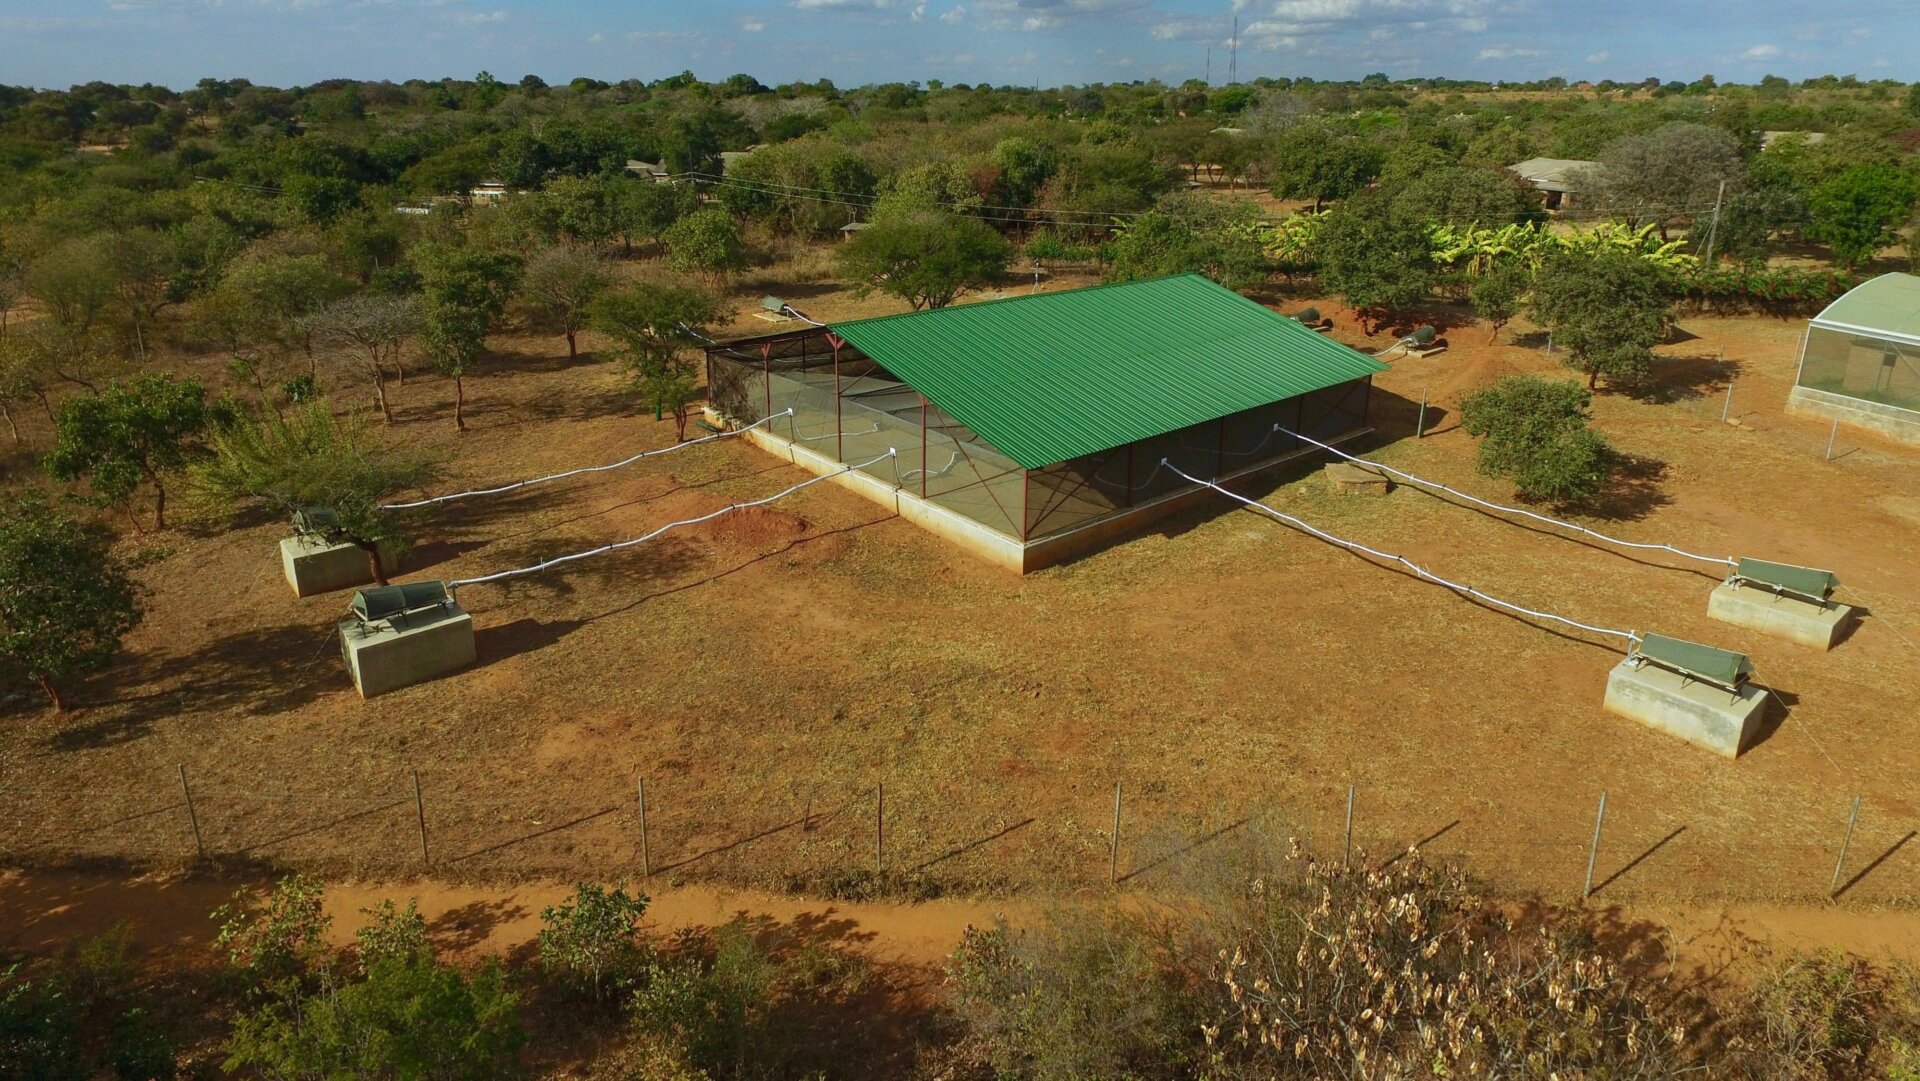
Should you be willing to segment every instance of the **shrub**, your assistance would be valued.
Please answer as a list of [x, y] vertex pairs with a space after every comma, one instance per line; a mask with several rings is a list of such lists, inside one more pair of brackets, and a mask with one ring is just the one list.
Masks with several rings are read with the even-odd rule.
[[638, 924], [648, 905], [648, 898], [641, 893], [628, 894], [622, 885], [611, 890], [594, 883], [578, 883], [573, 896], [559, 905], [546, 908], [540, 915], [546, 926], [538, 934], [541, 962], [550, 970], [564, 970], [586, 981], [596, 1002], [601, 999], [606, 977], [621, 978], [633, 970], [639, 959]]
[[1462, 424], [1469, 434], [1483, 438], [1477, 456], [1477, 469], [1485, 476], [1510, 478], [1523, 498], [1572, 504], [1598, 494], [1616, 461], [1604, 438], [1586, 426], [1591, 393], [1578, 385], [1528, 376], [1507, 376], [1487, 388], [1468, 394], [1462, 401]]

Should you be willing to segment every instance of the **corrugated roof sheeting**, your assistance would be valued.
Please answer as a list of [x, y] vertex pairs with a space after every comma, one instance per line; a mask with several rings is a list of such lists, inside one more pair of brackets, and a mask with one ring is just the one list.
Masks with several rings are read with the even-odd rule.
[[831, 329], [1025, 468], [1038, 468], [1385, 371], [1382, 364], [1195, 274], [1043, 294], [836, 324]]

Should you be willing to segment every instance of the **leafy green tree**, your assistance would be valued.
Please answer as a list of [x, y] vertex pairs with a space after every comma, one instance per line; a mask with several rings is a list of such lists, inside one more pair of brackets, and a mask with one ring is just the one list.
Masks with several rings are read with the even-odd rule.
[[53, 510], [43, 495], [30, 489], [0, 502], [0, 659], [8, 667], [37, 682], [57, 712], [65, 708], [61, 685], [76, 677], [105, 668], [120, 651], [122, 637], [141, 621], [136, 589], [125, 567], [112, 555], [109, 537]]
[[1107, 281], [1129, 281], [1187, 272], [1199, 272], [1230, 288], [1243, 289], [1258, 285], [1268, 274], [1269, 261], [1257, 235], [1258, 211], [1251, 203], [1224, 203], [1210, 198], [1167, 195], [1155, 209], [1132, 220], [1108, 246]]
[[1529, 376], [1506, 376], [1491, 386], [1468, 394], [1462, 400], [1462, 425], [1469, 434], [1482, 439], [1477, 455], [1477, 468], [1483, 475], [1510, 479], [1524, 498], [1566, 504], [1587, 500], [1599, 493], [1616, 461], [1604, 438], [1587, 427], [1591, 392], [1575, 384]]
[[47, 318], [74, 337], [84, 335], [108, 312], [116, 297], [116, 278], [113, 267], [101, 245], [93, 238], [78, 238], [61, 244], [32, 262], [27, 268], [24, 279], [26, 293], [36, 301]]
[[1378, 148], [1353, 136], [1340, 135], [1319, 124], [1302, 124], [1284, 130], [1272, 141], [1272, 193], [1279, 198], [1311, 199], [1317, 212], [1326, 201], [1343, 199], [1360, 191], [1379, 174], [1385, 157]]
[[746, 261], [743, 242], [737, 225], [730, 214], [718, 207], [696, 211], [678, 219], [663, 232], [670, 267], [683, 273], [698, 273], [711, 283], [718, 283], [729, 274], [745, 267]]
[[1600, 378], [1628, 386], [1645, 381], [1655, 362], [1653, 349], [1671, 328], [1672, 283], [1664, 270], [1627, 252], [1607, 250], [1596, 252], [1561, 252], [1545, 260], [1535, 274], [1532, 289], [1532, 318], [1552, 331], [1555, 346], [1564, 347], [1567, 366], [1588, 374], [1588, 389], [1596, 388]]
[[631, 971], [639, 960], [638, 926], [650, 900], [642, 893], [629, 894], [623, 886], [609, 889], [597, 883], [577, 883], [573, 897], [541, 911], [544, 926], [537, 938], [542, 964], [550, 970], [563, 970], [586, 982], [597, 1002], [602, 996], [604, 982], [610, 977], [617, 979]]
[[1515, 259], [1498, 263], [1485, 274], [1474, 281], [1470, 291], [1470, 300], [1476, 314], [1491, 325], [1489, 343], [1496, 341], [1500, 330], [1518, 313], [1522, 300], [1531, 284], [1531, 270]]
[[678, 438], [684, 440], [689, 406], [697, 397], [696, 372], [686, 353], [706, 338], [705, 328], [720, 318], [720, 312], [712, 295], [697, 289], [664, 284], [640, 283], [609, 291], [597, 299], [589, 311], [593, 327], [616, 342], [612, 350], [642, 396], [652, 401], [657, 419], [665, 409], [675, 414]]
[[520, 260], [513, 255], [428, 244], [415, 254], [422, 278], [422, 340], [437, 371], [454, 381], [456, 392], [454, 417], [456, 429], [464, 432], [464, 381], [484, 351], [488, 332], [503, 313], [521, 268]]
[[358, 414], [337, 415], [325, 398], [304, 403], [289, 412], [271, 411], [214, 429], [209, 441], [209, 454], [189, 467], [187, 493], [191, 504], [202, 512], [232, 514], [263, 506], [287, 513], [303, 507], [326, 507], [337, 514], [336, 537], [365, 551], [373, 579], [380, 585], [388, 584], [381, 549], [403, 549], [409, 540], [402, 518], [379, 507], [398, 493], [427, 484], [441, 474], [435, 459], [416, 447], [379, 441]]
[[319, 255], [270, 255], [259, 259], [245, 260], [231, 267], [211, 296], [200, 307], [201, 328], [213, 334], [233, 355], [239, 368], [265, 400], [270, 400], [267, 382], [285, 367], [289, 353], [298, 352], [306, 363], [308, 375], [317, 376], [311, 330], [305, 319], [348, 291], [348, 282], [333, 271]]
[[691, 184], [680, 182], [659, 183], [647, 178], [625, 178], [613, 188], [613, 211], [616, 230], [622, 238], [624, 248], [630, 255], [635, 237], [658, 242], [676, 221], [700, 208], [697, 192]]
[[1352, 198], [1328, 213], [1312, 244], [1321, 282], [1329, 289], [1342, 295], [1362, 316], [1364, 331], [1372, 334], [1391, 312], [1410, 307], [1426, 299], [1433, 277], [1432, 243], [1427, 228], [1420, 222], [1396, 213], [1386, 198], [1377, 196]]
[[144, 484], [153, 488], [155, 529], [166, 529], [167, 477], [181, 469], [203, 449], [201, 441], [214, 417], [198, 380], [150, 372], [100, 392], [67, 400], [56, 415], [55, 445], [42, 462], [50, 475], [65, 482], [85, 478], [100, 501], [124, 505], [138, 529], [130, 501]]
[[984, 288], [1002, 275], [1013, 251], [1007, 240], [984, 222], [930, 205], [909, 203], [886, 209], [839, 249], [838, 261], [841, 271], [863, 290], [877, 289], [908, 302], [914, 310], [943, 308], [969, 288]]
[[321, 354], [333, 358], [373, 388], [373, 402], [387, 424], [393, 419], [386, 388], [388, 365], [403, 373], [401, 355], [406, 343], [420, 333], [422, 323], [417, 298], [363, 293], [343, 298], [301, 319], [301, 327]]
[[1881, 249], [1895, 242], [1897, 226], [1905, 220], [1920, 195], [1920, 189], [1912, 175], [1892, 165], [1871, 164], [1851, 168], [1816, 188], [1807, 202], [1811, 223], [1807, 234], [1828, 244], [1843, 265], [1853, 269], [1875, 257]]
[[271, 1078], [360, 1078], [405, 1081], [485, 1081], [510, 1074], [525, 1035], [517, 1016], [518, 1000], [498, 962], [490, 959], [470, 975], [440, 961], [427, 943], [416, 909], [396, 912], [390, 904], [373, 911], [375, 925], [361, 935], [359, 979], [341, 980], [329, 969], [323, 970], [319, 987], [310, 994], [299, 984], [284, 984], [235, 1017], [226, 1069], [253, 1069]]
[[1435, 224], [1500, 226], [1508, 223], [1543, 220], [1545, 215], [1532, 191], [1509, 171], [1447, 165], [1423, 171], [1405, 181], [1392, 195], [1396, 211], [1415, 220]]
[[569, 359], [577, 358], [577, 334], [587, 326], [588, 310], [596, 298], [613, 284], [613, 278], [602, 259], [590, 252], [568, 247], [553, 247], [536, 254], [528, 261], [520, 283], [520, 298], [536, 326], [562, 333], [566, 339]]

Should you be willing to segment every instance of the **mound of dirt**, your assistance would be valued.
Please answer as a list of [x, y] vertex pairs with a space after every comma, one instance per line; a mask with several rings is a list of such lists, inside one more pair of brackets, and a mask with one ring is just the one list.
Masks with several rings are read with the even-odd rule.
[[701, 530], [717, 541], [754, 546], [784, 542], [805, 535], [813, 525], [804, 518], [769, 507], [750, 507], [729, 513], [702, 525]]

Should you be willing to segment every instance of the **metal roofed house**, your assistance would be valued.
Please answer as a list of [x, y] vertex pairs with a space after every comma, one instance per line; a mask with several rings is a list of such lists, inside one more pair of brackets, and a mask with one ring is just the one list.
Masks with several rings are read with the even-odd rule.
[[1509, 170], [1528, 182], [1537, 190], [1545, 193], [1545, 209], [1550, 211], [1563, 209], [1572, 204], [1571, 196], [1579, 191], [1576, 181], [1578, 172], [1597, 166], [1595, 162], [1573, 159], [1534, 158], [1510, 166]]
[[1811, 320], [1803, 342], [1797, 376], [1786, 406], [1790, 413], [1823, 417], [1870, 429], [1904, 442], [1920, 444], [1920, 277], [1904, 273], [1889, 273], [1867, 280], [1833, 302]]
[[713, 345], [706, 349], [710, 412], [717, 423], [739, 426], [774, 417], [747, 435], [765, 449], [820, 474], [896, 452], [898, 457], [839, 474], [839, 482], [1001, 566], [1024, 573], [1082, 554], [1205, 491], [1158, 467], [1163, 458], [1198, 477], [1244, 476], [1309, 451], [1276, 424], [1330, 443], [1366, 432], [1372, 376], [1387, 366], [1195, 274], [1016, 297], [799, 329]]

